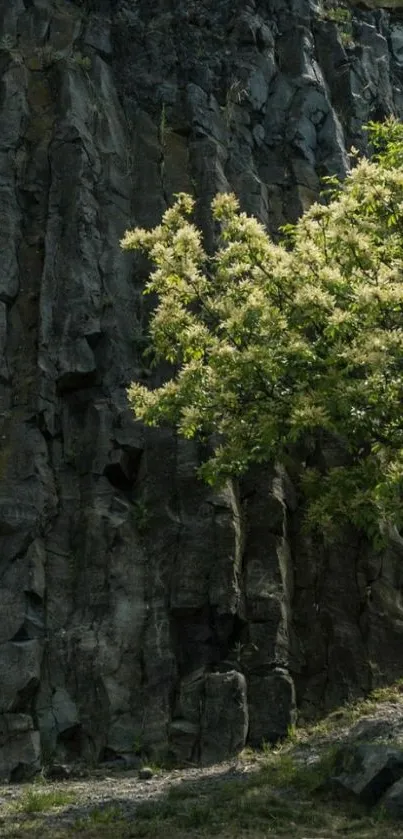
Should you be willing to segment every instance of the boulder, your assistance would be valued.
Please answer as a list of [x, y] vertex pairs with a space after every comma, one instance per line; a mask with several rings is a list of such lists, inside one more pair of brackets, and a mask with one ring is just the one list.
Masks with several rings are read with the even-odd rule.
[[372, 805], [378, 802], [388, 789], [403, 777], [403, 750], [389, 747], [382, 744], [361, 744], [342, 747], [336, 758], [335, 774], [331, 780], [331, 787], [335, 790], [351, 795], [367, 805]]
[[10, 641], [0, 645], [0, 683], [1, 687], [0, 700], [0, 712], [11, 712], [25, 706], [35, 694], [40, 680], [40, 674], [43, 646], [37, 639], [22, 641]]
[[241, 750], [245, 746], [248, 729], [248, 708], [245, 677], [237, 671], [230, 671], [225, 673], [211, 673], [206, 676], [204, 705], [201, 722], [200, 756], [202, 764], [207, 764], [223, 760]]
[[403, 778], [392, 785], [387, 791], [381, 800], [380, 803], [382, 810], [395, 819], [403, 819]]
[[41, 753], [39, 732], [34, 729], [33, 718], [25, 714], [10, 714], [0, 714], [0, 781], [6, 782], [11, 781], [18, 781], [29, 779], [39, 771]]
[[248, 681], [248, 695], [250, 719], [248, 742], [253, 746], [259, 747], [264, 742], [273, 742], [286, 736], [289, 729], [296, 721], [296, 703], [294, 683], [290, 675], [284, 669], [276, 668], [266, 676], [252, 676]]

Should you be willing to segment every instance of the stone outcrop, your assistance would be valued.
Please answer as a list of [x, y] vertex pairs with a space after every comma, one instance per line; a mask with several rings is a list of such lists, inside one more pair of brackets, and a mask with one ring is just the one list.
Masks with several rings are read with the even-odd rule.
[[392, 748], [380, 743], [372, 743], [341, 748], [336, 760], [335, 772], [340, 773], [334, 775], [331, 780], [330, 785], [340, 793], [347, 794], [368, 805], [375, 805], [384, 795], [391, 796], [396, 783], [400, 781], [403, 775], [403, 753], [401, 749]]
[[271, 230], [296, 217], [317, 197], [321, 175], [346, 173], [350, 144], [366, 151], [363, 122], [403, 111], [403, 24], [397, 12], [353, 10], [350, 37], [309, 0], [177, 0], [1, 0], [0, 19], [0, 775], [13, 778], [35, 771], [40, 761], [101, 760], [170, 750], [179, 760], [211, 761], [243, 746], [283, 736], [295, 718], [296, 702], [304, 716], [329, 708], [401, 673], [403, 625], [400, 589], [403, 581], [402, 544], [397, 536], [383, 555], [376, 555], [350, 532], [332, 550], [301, 537], [299, 511], [287, 475], [254, 474], [237, 487], [214, 494], [194, 478], [203, 451], [167, 432], [146, 431], [134, 423], [126, 404], [126, 387], [133, 378], [157, 382], [164, 373], [149, 370], [143, 356], [148, 306], [141, 293], [148, 265], [119, 251], [119, 240], [127, 226], [155, 224], [177, 190], [190, 190], [198, 198], [197, 217], [211, 246], [214, 234], [207, 209], [217, 190], [235, 189], [245, 210], [258, 216]]

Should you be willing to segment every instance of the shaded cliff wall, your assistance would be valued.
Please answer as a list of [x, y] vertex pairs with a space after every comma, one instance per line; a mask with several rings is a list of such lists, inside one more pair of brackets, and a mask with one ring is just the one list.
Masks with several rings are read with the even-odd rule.
[[217, 190], [235, 189], [247, 211], [258, 216], [272, 230], [299, 215], [318, 193], [320, 175], [346, 172], [348, 145], [366, 148], [361, 124], [391, 112], [402, 113], [403, 25], [396, 13], [356, 11], [349, 37], [305, 0], [197, 0], [76, 0], [0, 0], [0, 442], [0, 775], [17, 778], [49, 759], [132, 757], [143, 750], [170, 751], [181, 760], [216, 760], [238, 750], [247, 740], [254, 744], [283, 735], [295, 716], [295, 697], [304, 715], [328, 708], [402, 672], [402, 549], [397, 541], [382, 557], [373, 555], [352, 533], [332, 550], [302, 540], [293, 491], [285, 475], [250, 475], [239, 490], [215, 494], [195, 480], [194, 469], [202, 456], [196, 445], [176, 440], [170, 432], [145, 431], [133, 423], [124, 391], [131, 378], [153, 379], [142, 358], [147, 311], [141, 293], [147, 266], [120, 252], [118, 242], [128, 225], [154, 225], [177, 190], [189, 190], [198, 197], [198, 219], [210, 244], [213, 237], [207, 206]]

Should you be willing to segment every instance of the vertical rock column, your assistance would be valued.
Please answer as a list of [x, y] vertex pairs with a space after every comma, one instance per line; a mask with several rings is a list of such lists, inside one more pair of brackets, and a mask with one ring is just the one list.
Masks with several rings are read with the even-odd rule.
[[1, 89], [0, 170], [1, 218], [0, 302], [0, 574], [1, 579], [0, 598], [0, 775], [15, 778], [34, 771], [39, 767], [40, 754], [39, 735], [34, 722], [34, 700], [40, 681], [45, 631], [45, 554], [43, 542], [43, 528], [55, 512], [56, 495], [46, 442], [36, 421], [38, 308], [43, 261], [48, 192], [50, 175], [48, 157], [54, 119], [54, 110], [49, 80], [35, 49], [47, 30], [46, 19], [39, 17], [34, 27], [32, 18], [24, 17], [25, 5], [21, 2], [3, 4], [0, 19], [1, 40], [0, 55]]
[[249, 731], [248, 742], [255, 746], [286, 736], [288, 728], [296, 722], [295, 688], [290, 671], [292, 659], [291, 607], [293, 595], [293, 575], [290, 545], [288, 535], [288, 510], [294, 506], [293, 490], [285, 474], [264, 473], [256, 471], [244, 484], [243, 489], [246, 518], [246, 535], [244, 561], [245, 607], [248, 631], [241, 653], [241, 660], [246, 674], [249, 711]]

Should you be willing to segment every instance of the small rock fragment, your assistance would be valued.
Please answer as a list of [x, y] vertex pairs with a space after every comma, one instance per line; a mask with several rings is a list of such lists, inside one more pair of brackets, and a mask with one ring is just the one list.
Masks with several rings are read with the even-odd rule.
[[154, 775], [154, 774], [153, 770], [149, 767], [143, 767], [138, 771], [138, 776], [140, 780], [147, 780], [151, 779]]
[[71, 775], [71, 768], [65, 764], [61, 764], [55, 763], [47, 768], [46, 772], [46, 776], [48, 779], [59, 780], [63, 780], [69, 778]]

